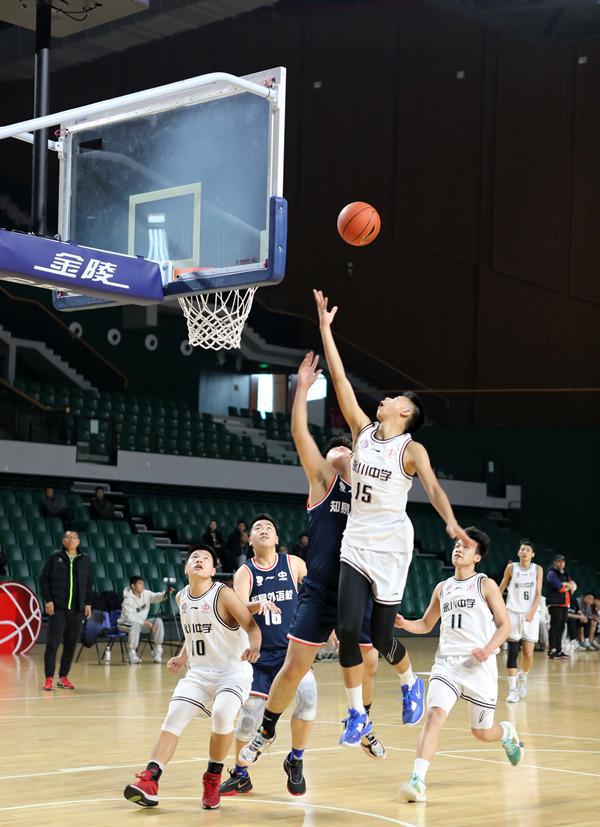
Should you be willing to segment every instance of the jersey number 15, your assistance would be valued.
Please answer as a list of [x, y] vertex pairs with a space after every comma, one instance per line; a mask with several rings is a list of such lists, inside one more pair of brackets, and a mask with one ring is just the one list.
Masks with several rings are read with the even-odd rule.
[[358, 482], [354, 496], [354, 500], [359, 500], [366, 503], [370, 503], [372, 498], [372, 487], [373, 486]]

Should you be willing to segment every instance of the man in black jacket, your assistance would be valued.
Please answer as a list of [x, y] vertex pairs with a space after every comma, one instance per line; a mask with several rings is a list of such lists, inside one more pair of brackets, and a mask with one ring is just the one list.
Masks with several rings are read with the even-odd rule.
[[562, 651], [562, 638], [567, 619], [572, 593], [576, 590], [576, 585], [565, 570], [566, 562], [563, 554], [554, 554], [551, 567], [545, 573], [546, 603], [550, 615], [549, 646], [548, 656], [552, 659], [568, 659], [571, 657]]
[[69, 689], [74, 688], [68, 676], [76, 646], [81, 630], [83, 617], [89, 618], [91, 614], [92, 590], [92, 573], [90, 557], [78, 551], [80, 540], [78, 533], [74, 531], [66, 531], [63, 536], [63, 544], [61, 549], [52, 553], [45, 563], [40, 575], [40, 585], [45, 604], [45, 611], [49, 618], [46, 647], [44, 656], [45, 676], [44, 689], [48, 691], [54, 689], [54, 675], [58, 645], [62, 642], [63, 648], [59, 672], [58, 687]]

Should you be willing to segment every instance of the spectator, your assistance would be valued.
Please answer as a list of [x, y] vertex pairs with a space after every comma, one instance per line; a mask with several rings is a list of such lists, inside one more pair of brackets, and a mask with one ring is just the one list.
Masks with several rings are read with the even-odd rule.
[[115, 520], [114, 506], [105, 497], [105, 493], [103, 487], [97, 487], [95, 490], [95, 494], [90, 503], [90, 514], [93, 519], [98, 520]]
[[571, 601], [571, 594], [576, 590], [576, 585], [565, 570], [566, 563], [564, 555], [556, 554], [553, 559], [551, 567], [547, 571], [545, 576], [546, 598], [547, 605], [550, 615], [549, 646], [548, 656], [552, 659], [570, 659], [569, 655], [563, 652], [561, 648], [563, 633], [567, 619], [568, 611]]
[[47, 487], [40, 503], [40, 512], [45, 518], [54, 517], [58, 517], [62, 520], [64, 529], [67, 530], [73, 521], [74, 517], [73, 511], [67, 507], [65, 502], [60, 495], [56, 495], [52, 487]]
[[240, 533], [239, 552], [234, 560], [234, 571], [241, 567], [246, 561], [255, 555], [249, 543], [249, 536], [248, 531], [245, 530]]
[[586, 617], [580, 609], [579, 599], [571, 597], [571, 604], [567, 612], [567, 631], [569, 642], [571, 645], [571, 651], [583, 651], [587, 648], [592, 649], [592, 646], [587, 647], [580, 643], [580, 637], [583, 642], [583, 630], [586, 624]]
[[145, 631], [150, 632], [153, 648], [153, 663], [162, 663], [164, 632], [163, 620], [159, 617], [148, 619], [150, 605], [154, 603], [161, 603], [172, 590], [169, 588], [162, 592], [154, 592], [145, 589], [144, 578], [140, 575], [131, 575], [130, 580], [130, 587], [124, 590], [120, 617], [117, 622], [120, 630], [128, 633], [128, 651], [130, 664], [140, 664], [141, 660], [137, 653], [141, 633]]
[[579, 639], [580, 647], [587, 650], [600, 650], [600, 644], [596, 643], [595, 639], [598, 623], [598, 613], [596, 608], [594, 595], [590, 592], [587, 592], [584, 597], [577, 600], [580, 610], [586, 621], [580, 626], [579, 633]]
[[308, 552], [309, 536], [308, 532], [304, 531], [298, 535], [298, 540], [292, 547], [292, 554], [298, 556], [302, 559], [306, 561], [307, 553]]
[[245, 549], [248, 545], [247, 523], [243, 520], [239, 519], [235, 528], [228, 537], [225, 549], [225, 558], [224, 563], [227, 567], [227, 571], [235, 571], [240, 566], [235, 564], [246, 551], [242, 547], [242, 533], [246, 534], [245, 543]]
[[92, 567], [90, 558], [79, 550], [80, 539], [77, 531], [69, 530], [64, 533], [61, 549], [52, 553], [45, 563], [40, 574], [40, 586], [45, 605], [45, 611], [49, 618], [46, 647], [44, 657], [45, 678], [44, 689], [49, 691], [53, 689], [56, 658], [58, 646], [62, 642], [63, 648], [59, 671], [58, 687], [69, 689], [75, 689], [68, 677], [73, 657], [82, 626], [83, 618], [89, 618], [91, 614], [92, 592]]
[[212, 547], [216, 554], [218, 559], [217, 571], [222, 570], [224, 561], [224, 540], [218, 526], [217, 520], [213, 518], [209, 523], [202, 537], [202, 543], [206, 544]]

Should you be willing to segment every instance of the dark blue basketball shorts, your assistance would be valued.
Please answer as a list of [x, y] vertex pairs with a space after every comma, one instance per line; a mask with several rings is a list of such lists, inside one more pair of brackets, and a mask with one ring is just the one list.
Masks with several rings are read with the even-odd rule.
[[285, 660], [286, 650], [279, 649], [272, 652], [268, 650], [262, 650], [260, 659], [256, 663], [252, 664], [253, 672], [253, 680], [250, 694], [266, 698], [268, 697], [273, 680], [281, 668]]
[[[337, 592], [311, 583], [305, 579], [302, 584], [297, 606], [288, 635], [288, 639], [309, 645], [320, 646], [326, 643], [332, 631], [337, 630], [338, 622], [338, 607]], [[361, 646], [366, 647], [372, 646], [370, 631], [372, 608], [372, 601], [369, 601], [363, 622], [359, 642]]]

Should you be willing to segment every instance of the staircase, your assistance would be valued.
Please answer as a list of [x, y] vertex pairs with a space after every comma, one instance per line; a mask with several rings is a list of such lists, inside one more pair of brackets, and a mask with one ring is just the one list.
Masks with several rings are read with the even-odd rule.
[[68, 381], [85, 390], [91, 389], [93, 386], [89, 380], [75, 369], [52, 349], [43, 342], [17, 337], [0, 324], [0, 339], [6, 346], [9, 354], [8, 359], [8, 381], [14, 383], [15, 379], [17, 360], [21, 361], [34, 369], [36, 373], [42, 374], [48, 381], [62, 384]]

